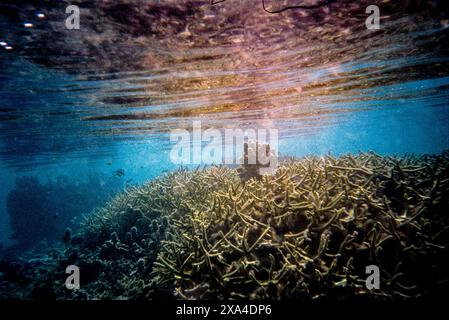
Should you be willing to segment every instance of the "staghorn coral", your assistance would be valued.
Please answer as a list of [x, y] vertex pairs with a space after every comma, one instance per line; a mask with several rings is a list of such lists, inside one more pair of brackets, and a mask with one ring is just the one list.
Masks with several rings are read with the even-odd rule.
[[[417, 297], [435, 290], [434, 286], [443, 279], [446, 264], [448, 235], [447, 199], [449, 195], [448, 152], [440, 156], [407, 157], [403, 158], [382, 157], [372, 153], [336, 158], [329, 156], [284, 161], [273, 176], [266, 175], [258, 179], [239, 181], [238, 171], [223, 167], [215, 167], [191, 172], [181, 170], [119, 196], [107, 207], [88, 218], [86, 228], [94, 234], [107, 234], [114, 230], [124, 237], [124, 231], [135, 225], [149, 234], [148, 239], [154, 245], [150, 255], [153, 262], [150, 290], [174, 290], [176, 296], [183, 299], [224, 298], [349, 298], [359, 296], [382, 298], [404, 298]], [[368, 291], [365, 286], [365, 267], [371, 264], [379, 265], [382, 273], [382, 286], [380, 290]]]
[[[445, 272], [448, 268], [449, 218], [449, 154], [446, 150], [441, 156], [434, 155], [395, 157], [384, 157], [371, 153], [362, 153], [356, 156], [291, 158], [282, 161], [275, 174], [241, 181], [237, 170], [224, 167], [210, 167], [202, 170], [188, 171], [184, 169], [165, 175], [139, 187], [132, 187], [86, 218], [81, 235], [83, 241], [53, 259], [61, 272], [67, 264], [76, 264], [83, 270], [82, 293], [67, 292], [57, 280], [52, 284], [46, 295], [64, 299], [146, 299], [150, 298], [217, 299], [231, 298], [270, 299], [405, 299], [436, 296], [448, 288]], [[372, 264], [379, 265], [381, 272], [381, 286], [379, 290], [367, 290], [365, 286], [365, 267]], [[23, 291], [42, 292], [38, 284], [28, 283], [21, 291], [10, 281], [3, 291], [26, 295]], [[43, 274], [59, 274], [53, 271], [37, 271]]]
[[[375, 296], [381, 298], [411, 298], [427, 293], [436, 283], [444, 279], [445, 259], [448, 255], [448, 231], [447, 200], [449, 195], [448, 172], [448, 153], [441, 157], [403, 158], [382, 157], [370, 153], [357, 156], [311, 158], [285, 163], [274, 176], [265, 175], [261, 181], [253, 180], [240, 184], [234, 184], [231, 171], [213, 169], [203, 172], [204, 177], [219, 172], [230, 179], [222, 179], [221, 191], [211, 191], [207, 200], [200, 209], [192, 207], [190, 212], [172, 220], [155, 265], [154, 272], [157, 284], [171, 284], [180, 298], [192, 299], [213, 298], [299, 298]], [[365, 267], [371, 264], [379, 265], [383, 276], [381, 290], [368, 291], [365, 286]]]

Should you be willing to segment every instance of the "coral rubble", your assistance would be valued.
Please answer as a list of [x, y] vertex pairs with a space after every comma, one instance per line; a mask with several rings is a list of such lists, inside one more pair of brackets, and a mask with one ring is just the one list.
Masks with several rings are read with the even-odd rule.
[[[131, 187], [85, 218], [83, 231], [67, 242], [68, 248], [56, 258], [58, 262], [45, 267], [58, 269], [62, 280], [65, 265], [76, 264], [82, 271], [81, 290], [72, 292], [65, 289], [60, 282], [48, 283], [45, 292], [48, 296], [63, 299], [141, 299], [156, 298], [205, 299], [364, 299], [405, 299], [435, 296], [448, 287], [445, 272], [448, 268], [449, 218], [449, 154], [395, 157], [364, 153], [357, 155], [314, 157], [281, 161], [275, 174], [251, 179], [240, 179], [238, 170], [225, 167], [211, 167], [201, 170], [190, 171], [183, 169], [165, 175], [138, 187]], [[31, 297], [33, 292], [43, 290], [37, 280], [24, 285], [13, 281], [6, 284], [0, 280], [2, 292], [29, 291], [22, 296]], [[381, 273], [380, 289], [368, 290], [365, 285], [367, 265], [378, 265]], [[8, 265], [5, 277], [17, 276], [19, 272]], [[74, 244], [76, 236], [83, 239]]]

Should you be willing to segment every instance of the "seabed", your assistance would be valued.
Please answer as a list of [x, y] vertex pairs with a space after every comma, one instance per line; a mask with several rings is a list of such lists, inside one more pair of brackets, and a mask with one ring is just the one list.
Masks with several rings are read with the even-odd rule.
[[[141, 186], [129, 188], [101, 208], [86, 216], [81, 230], [74, 235], [68, 228], [64, 234], [60, 245], [31, 259], [32, 253], [26, 254], [16, 262], [1, 262], [0, 299], [211, 299], [386, 300], [405, 300], [436, 297], [448, 288], [449, 198], [449, 151], [438, 155], [381, 156], [371, 152], [354, 155], [295, 158], [284, 158], [273, 175], [254, 175], [254, 168], [244, 165], [237, 169], [224, 166], [215, 166], [194, 170], [181, 169], [164, 175]], [[67, 290], [65, 268], [70, 265], [79, 266], [81, 281], [80, 290]], [[368, 289], [366, 267], [373, 265], [380, 269], [380, 288], [373, 290]]]

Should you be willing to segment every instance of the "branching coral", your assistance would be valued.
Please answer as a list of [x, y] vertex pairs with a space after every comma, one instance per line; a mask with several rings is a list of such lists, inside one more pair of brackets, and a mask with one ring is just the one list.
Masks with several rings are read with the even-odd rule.
[[[382, 157], [372, 153], [336, 158], [329, 156], [284, 161], [274, 175], [265, 175], [257, 179], [240, 181], [237, 171], [220, 166], [191, 172], [183, 170], [167, 175], [140, 188], [133, 189], [118, 197], [108, 206], [88, 218], [86, 227], [90, 234], [109, 234], [114, 230], [122, 239], [133, 224], [148, 234], [147, 241], [153, 242], [151, 282], [153, 290], [172, 289], [178, 297], [188, 299], [219, 298], [312, 298], [327, 297], [350, 298], [361, 296], [384, 298], [404, 298], [417, 297], [430, 292], [443, 280], [448, 254], [448, 240], [449, 157], [447, 152], [440, 156], [406, 157], [402, 158]], [[365, 266], [375, 264], [381, 268], [382, 285], [380, 290], [368, 291], [365, 286]]]
[[[58, 272], [43, 270], [42, 274], [59, 274], [67, 264], [77, 264], [83, 272], [81, 293], [67, 292], [57, 280], [49, 294], [58, 298], [137, 299], [177, 297], [183, 299], [264, 299], [349, 299], [358, 298], [381, 299], [404, 299], [438, 295], [449, 287], [445, 274], [448, 267], [449, 247], [449, 152], [437, 156], [382, 157], [373, 153], [363, 153], [356, 156], [348, 155], [336, 158], [331, 156], [283, 160], [274, 174], [248, 179], [240, 177], [238, 170], [225, 167], [211, 167], [201, 170], [190, 171], [183, 169], [167, 174], [140, 187], [132, 187], [86, 218], [82, 233], [73, 236], [64, 254], [53, 259]], [[365, 285], [367, 265], [378, 265], [381, 273], [380, 289], [368, 290]], [[4, 292], [22, 292], [9, 282]], [[28, 283], [25, 290], [40, 292], [38, 287]]]

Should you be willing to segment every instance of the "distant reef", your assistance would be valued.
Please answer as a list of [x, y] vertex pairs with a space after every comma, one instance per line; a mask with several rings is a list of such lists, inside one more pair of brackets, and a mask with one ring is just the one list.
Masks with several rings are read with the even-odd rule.
[[7, 213], [9, 217], [12, 234], [13, 246], [9, 252], [19, 252], [35, 246], [40, 240], [58, 240], [66, 227], [77, 228], [78, 224], [77, 219], [93, 210], [97, 206], [102, 205], [119, 191], [123, 189], [123, 180], [115, 174], [111, 176], [101, 173], [92, 173], [83, 182], [79, 178], [60, 175], [53, 179], [49, 179], [45, 182], [40, 180], [35, 176], [22, 176], [16, 179], [15, 187], [8, 193], [6, 204]]
[[[68, 231], [62, 235], [64, 244], [36, 257], [31, 252], [18, 261], [0, 263], [0, 299], [159, 299], [261, 299], [402, 300], [437, 297], [448, 289], [447, 276], [449, 251], [449, 151], [439, 155], [380, 156], [372, 152], [355, 155], [313, 157], [284, 159], [274, 174], [242, 178], [241, 170], [224, 167], [209, 167], [192, 171], [182, 169], [166, 174], [139, 187], [131, 187], [85, 218], [81, 231], [73, 235]], [[81, 289], [72, 291], [65, 288], [65, 268], [69, 265], [79, 266], [81, 274]], [[368, 265], [378, 266], [380, 271], [380, 288], [369, 290], [366, 286]]]

